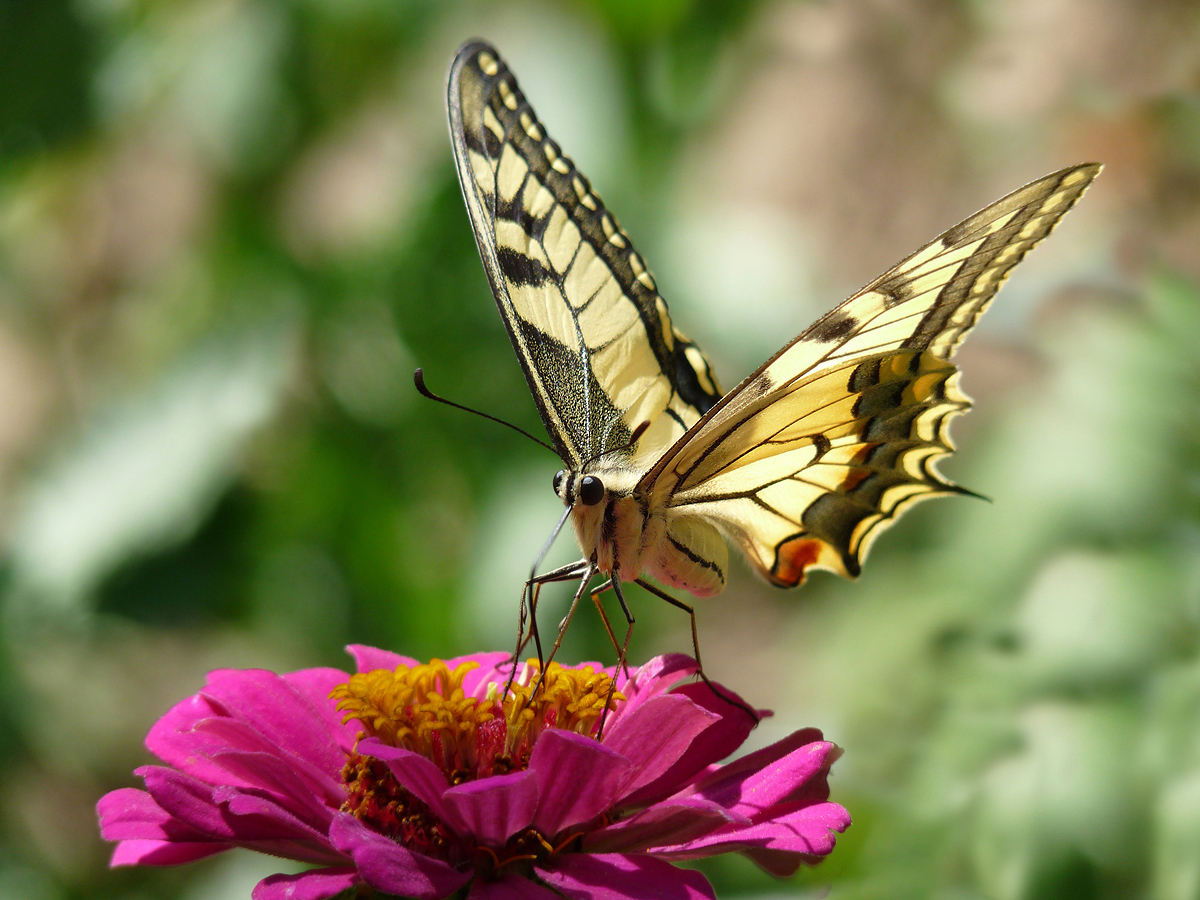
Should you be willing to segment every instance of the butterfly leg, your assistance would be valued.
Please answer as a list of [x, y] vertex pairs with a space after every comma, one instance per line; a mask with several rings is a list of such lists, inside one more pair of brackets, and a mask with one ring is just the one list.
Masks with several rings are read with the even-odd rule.
[[698, 668], [697, 673], [714, 694], [724, 701], [743, 710], [753, 719], [756, 724], [760, 721], [758, 714], [751, 708], [740, 701], [729, 696], [715, 685], [708, 677], [704, 670], [699, 648], [697, 627], [694, 610], [691, 606], [676, 598], [654, 585], [643, 579], [637, 579], [636, 583], [651, 593], [673, 606], [686, 612], [690, 618], [694, 653]]
[[[509, 677], [502, 695], [506, 697], [516, 675], [518, 658], [532, 636], [538, 654], [539, 664], [544, 670], [544, 657], [537, 625], [536, 608], [542, 584], [570, 581], [581, 577], [591, 564], [585, 560], [581, 560], [538, 575], [532, 575], [523, 586], [520, 606], [517, 642], [514, 652]], [[527, 620], [529, 627], [528, 634], [525, 629]]]
[[[601, 607], [601, 614], [614, 647], [618, 652], [618, 662], [617, 669], [623, 669], [627, 671], [627, 652], [635, 622], [635, 618], [630, 611], [618, 582], [611, 578], [607, 585], [603, 585], [595, 594], [601, 593], [605, 589], [611, 588], [616, 596], [627, 621], [627, 630], [624, 640], [621, 645], [617, 644], [614, 634]], [[593, 597], [599, 609], [600, 605], [598, 597]]]
[[621, 649], [606, 613], [600, 600], [600, 594], [612, 588], [612, 581], [610, 578], [598, 587], [591, 591], [591, 598], [600, 616], [613, 649], [619, 654]]
[[[539, 599], [541, 586], [548, 583], [555, 583], [574, 580], [582, 575], [588, 565], [586, 560], [579, 561], [539, 575], [533, 575], [523, 586], [519, 617], [518, 642], [513, 658], [514, 663], [532, 636], [538, 651], [539, 662], [543, 659], [536, 621], [536, 606]], [[524, 631], [528, 618], [529, 632]]]
[[616, 647], [615, 636], [598, 599], [598, 594], [611, 587], [616, 596], [627, 622], [627, 630], [623, 643], [618, 649], [618, 659], [609, 688], [609, 694], [601, 714], [597, 732], [597, 740], [602, 735], [606, 719], [616, 687], [617, 681], [616, 675], [626, 668], [628, 646], [631, 638], [635, 623], [635, 619], [626, 602], [618, 579], [611, 579], [593, 594], [593, 600], [599, 609], [610, 637]]
[[578, 573], [580, 583], [566, 614], [560, 623], [556, 637], [549, 654], [542, 665], [530, 696], [534, 696], [541, 687], [546, 669], [555, 657], [579, 603], [597, 569], [595, 563], [585, 563], [582, 573]]

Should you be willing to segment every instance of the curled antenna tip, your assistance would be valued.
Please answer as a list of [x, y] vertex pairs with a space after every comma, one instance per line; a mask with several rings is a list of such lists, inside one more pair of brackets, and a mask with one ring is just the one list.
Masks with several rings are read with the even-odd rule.
[[429, 396], [429, 392], [424, 380], [423, 369], [419, 367], [414, 372], [413, 378], [416, 389], [424, 396]]
[[419, 393], [426, 398], [481, 417], [505, 426], [521, 434], [553, 452], [557, 452], [553, 447], [524, 430], [508, 422], [491, 415], [449, 400], [434, 393], [427, 387], [424, 380], [423, 369], [418, 367], [414, 372], [414, 384]]

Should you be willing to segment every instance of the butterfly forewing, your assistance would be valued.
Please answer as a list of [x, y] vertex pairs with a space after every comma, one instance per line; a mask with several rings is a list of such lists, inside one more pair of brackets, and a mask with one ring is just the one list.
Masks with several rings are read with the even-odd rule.
[[947, 422], [970, 404], [957, 388], [957, 371], [949, 359], [1012, 269], [1078, 199], [1101, 167], [1091, 164], [1065, 169], [1030, 184], [957, 225], [826, 315], [731, 392], [643, 476], [639, 488], [678, 513], [701, 516], [720, 524], [764, 575], [776, 584], [791, 586], [801, 582], [807, 569], [817, 567], [855, 576], [873, 538], [915, 501], [960, 489], [940, 478], [933, 463], [953, 450]]
[[[548, 136], [499, 55], [486, 43], [464, 45], [452, 65], [449, 86], [451, 132], [456, 165], [480, 252], [497, 302], [545, 425], [562, 459], [577, 472], [585, 461], [614, 450], [656, 454], [682, 436], [721, 396], [705, 357], [673, 327], [653, 278], [626, 235], [583, 176]], [[649, 422], [634, 449], [628, 447], [631, 438], [643, 422]]]

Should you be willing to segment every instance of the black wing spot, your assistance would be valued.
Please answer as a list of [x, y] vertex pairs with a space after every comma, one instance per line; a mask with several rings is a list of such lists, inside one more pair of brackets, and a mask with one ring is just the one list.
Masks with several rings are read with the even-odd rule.
[[[702, 414], [708, 411], [720, 398], [719, 394], [710, 393], [701, 386], [699, 375], [686, 353], [687, 347], [694, 346], [689, 343], [678, 342], [671, 359], [673, 383], [680, 397], [686, 402], [694, 407]], [[705, 373], [711, 381], [711, 372]]]
[[889, 309], [903, 302], [912, 298], [913, 293], [911, 284], [901, 279], [897, 279], [885, 285], [881, 285], [875, 289], [884, 299], [884, 306]]
[[846, 315], [833, 317], [818, 323], [814, 326], [811, 336], [815, 340], [823, 342], [832, 342], [840, 340], [850, 335], [859, 324], [854, 317]]
[[768, 394], [773, 388], [775, 384], [768, 373], [764, 372], [743, 389], [743, 395], [747, 401], [751, 401], [756, 400]]
[[539, 218], [530, 219], [528, 216], [525, 217], [527, 230], [530, 235], [539, 242], [544, 242], [545, 238], [545, 233], [547, 229], [552, 215], [558, 207], [558, 204], [553, 204], [548, 212], [544, 214]]
[[480, 130], [483, 141], [483, 146], [485, 153], [489, 160], [498, 160], [502, 152], [502, 143], [499, 137], [487, 127], [481, 127]]
[[852, 412], [856, 418], [866, 418], [889, 414], [891, 411], [902, 408], [904, 392], [908, 386], [908, 382], [902, 381], [893, 381], [875, 385], [863, 391], [855, 401]]
[[928, 408], [923, 405], [915, 405], [896, 409], [870, 419], [863, 433], [863, 441], [870, 443], [886, 443], [894, 441], [907, 441], [912, 439], [915, 419]]
[[533, 286], [541, 286], [549, 279], [549, 271], [535, 259], [527, 255], [508, 248], [498, 248], [497, 253], [497, 260], [502, 271], [507, 279], [514, 283]]
[[811, 436], [811, 440], [817, 451], [817, 459], [829, 452], [831, 448], [831, 441], [825, 435], [817, 433]]
[[861, 393], [876, 385], [880, 382], [880, 358], [874, 358], [860, 364], [853, 370], [847, 383], [847, 389], [853, 393]]
[[854, 531], [860, 522], [874, 512], [847, 501], [845, 497], [831, 492], [820, 497], [809, 506], [802, 515], [802, 525], [812, 535], [839, 549], [848, 548]]

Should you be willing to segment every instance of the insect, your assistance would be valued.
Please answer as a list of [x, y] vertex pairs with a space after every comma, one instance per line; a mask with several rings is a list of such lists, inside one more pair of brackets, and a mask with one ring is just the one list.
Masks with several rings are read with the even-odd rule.
[[819, 319], [727, 394], [720, 391], [707, 359], [674, 325], [646, 263], [586, 179], [546, 132], [497, 51], [485, 42], [471, 42], [460, 48], [450, 71], [448, 97], [453, 154], [474, 233], [496, 302], [554, 448], [564, 463], [552, 484], [584, 555], [578, 562], [539, 574], [540, 556], [522, 596], [520, 632], [525, 633], [525, 612], [541, 656], [534, 613], [540, 584], [578, 580], [579, 586], [558, 638], [595, 575], [608, 578], [591, 595], [613, 589], [629, 624], [622, 659], [634, 624], [621, 585], [633, 581], [693, 616], [692, 608], [657, 585], [708, 597], [726, 587], [729, 539], [766, 580], [781, 587], [797, 587], [812, 568], [855, 577], [873, 541], [911, 505], [933, 496], [969, 492], [941, 478], [935, 464], [953, 451], [948, 422], [969, 407], [951, 357], [1015, 265], [1055, 227], [1100, 171], [1099, 164], [1076, 165], [1038, 179], [957, 224]]

